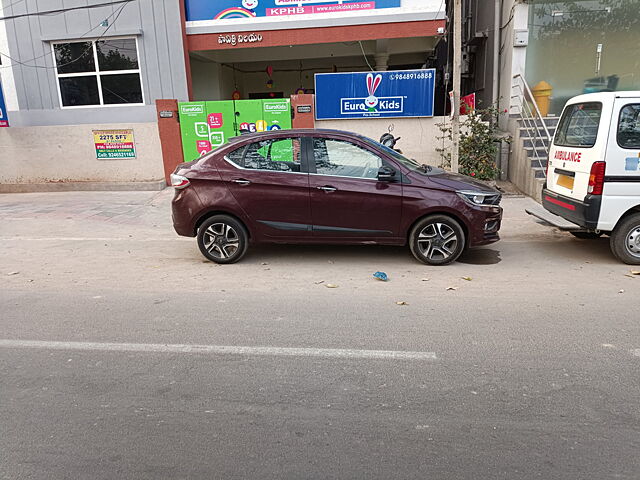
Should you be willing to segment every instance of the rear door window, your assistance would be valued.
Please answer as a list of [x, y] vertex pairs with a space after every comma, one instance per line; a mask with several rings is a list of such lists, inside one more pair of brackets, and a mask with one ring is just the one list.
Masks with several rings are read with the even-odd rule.
[[569, 147], [593, 147], [596, 142], [602, 109], [602, 103], [598, 102], [586, 103], [571, 105], [566, 108], [559, 123], [558, 129], [554, 141], [554, 145]]
[[631, 104], [623, 107], [620, 114], [617, 132], [617, 141], [620, 147], [627, 149], [640, 149], [640, 104]]
[[231, 156], [238, 151], [228, 155], [229, 160], [238, 166], [246, 169], [291, 172], [301, 172], [301, 145], [300, 138], [280, 138], [278, 139], [266, 140], [250, 144], [244, 149], [240, 149], [243, 154], [237, 154], [233, 157]]

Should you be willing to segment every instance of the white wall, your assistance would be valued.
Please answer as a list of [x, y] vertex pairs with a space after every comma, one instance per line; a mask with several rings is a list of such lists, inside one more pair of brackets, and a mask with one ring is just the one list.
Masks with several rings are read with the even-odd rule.
[[[512, 99], [512, 95], [517, 95], [522, 92], [518, 89], [513, 88], [514, 83], [513, 76], [517, 74], [524, 75], [526, 63], [526, 47], [513, 47], [515, 30], [527, 30], [529, 5], [518, 3], [514, 0], [508, 0], [503, 3], [502, 19], [509, 19], [513, 11], [513, 17], [511, 21], [505, 28], [502, 33], [502, 41], [505, 46], [500, 57], [500, 79], [499, 102], [501, 111], [507, 110], [511, 114], [518, 114], [517, 101]], [[508, 127], [507, 123], [508, 119], [507, 116], [502, 116], [500, 123], [500, 127], [505, 131]]]
[[442, 162], [435, 148], [442, 147], [442, 141], [436, 138], [443, 135], [438, 128], [437, 124], [445, 121], [449, 122], [449, 117], [433, 117], [431, 118], [389, 118], [342, 120], [326, 120], [316, 121], [316, 128], [323, 128], [344, 130], [358, 133], [371, 138], [377, 141], [386, 132], [390, 124], [394, 125], [393, 135], [401, 138], [396, 145], [406, 157], [413, 158], [419, 162], [437, 166]]
[[[42, 184], [58, 182], [149, 182], [164, 179], [164, 174], [161, 147], [156, 123], [139, 123], [135, 124], [118, 124], [23, 127], [0, 128], [0, 156], [2, 167], [0, 171], [0, 191], [8, 184]], [[133, 129], [137, 159], [101, 160], [96, 159], [92, 130], [110, 130], [113, 129]]]
[[[13, 70], [11, 67], [11, 59], [5, 55], [1, 55], [0, 78], [0, 82], [2, 85], [6, 107], [8, 111], [14, 111], [18, 109], [18, 104], [17, 95]], [[0, 52], [7, 54], [9, 51], [8, 40], [5, 21], [0, 21]], [[2, 6], [2, 2], [0, 0], [0, 17], [4, 17], [9, 12]]]

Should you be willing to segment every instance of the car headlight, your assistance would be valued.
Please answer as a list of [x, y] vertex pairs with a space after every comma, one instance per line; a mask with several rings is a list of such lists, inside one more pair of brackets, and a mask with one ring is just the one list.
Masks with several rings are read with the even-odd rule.
[[457, 191], [456, 193], [464, 200], [468, 203], [475, 206], [482, 205], [497, 205], [500, 199], [500, 195], [491, 193], [474, 191]]

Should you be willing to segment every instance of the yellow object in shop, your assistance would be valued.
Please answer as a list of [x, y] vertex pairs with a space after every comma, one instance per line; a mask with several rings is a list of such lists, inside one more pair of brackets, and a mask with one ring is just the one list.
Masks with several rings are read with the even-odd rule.
[[536, 85], [532, 88], [532, 93], [538, 107], [542, 116], [545, 117], [548, 115], [550, 103], [550, 99], [553, 89], [551, 85], [545, 81], [541, 81]]

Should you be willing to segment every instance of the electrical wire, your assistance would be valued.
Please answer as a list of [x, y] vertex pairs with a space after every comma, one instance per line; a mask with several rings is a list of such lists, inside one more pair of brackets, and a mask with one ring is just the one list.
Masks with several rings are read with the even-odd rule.
[[[113, 0], [113, 1], [96, 4], [87, 5], [64, 8], [59, 9], [40, 12], [25, 13], [6, 16], [4, 17], [0, 17], [0, 21], [3, 20], [8, 20], [32, 16], [49, 15], [56, 15], [70, 11], [85, 9], [90, 9], [97, 8], [119, 4], [123, 3], [127, 3], [131, 0]], [[8, 6], [15, 5], [16, 4], [12, 4]]]
[[374, 70], [368, 60], [366, 55], [361, 41], [358, 41], [359, 44], [363, 55], [366, 63], [372, 72], [374, 71]]
[[[79, 56], [67, 63], [55, 66], [37, 65], [31, 65], [27, 63], [52, 55], [51, 49], [49, 49], [43, 54], [26, 61], [22, 61], [12, 57], [10, 55], [0, 52], [0, 56], [6, 57], [11, 60], [12, 64], [3, 66], [0, 67], [0, 69], [9, 68], [15, 63], [27, 67], [45, 69], [54, 69], [74, 63], [84, 56], [87, 52], [93, 48], [92, 45], [84, 51]], [[110, 20], [115, 15], [114, 20], [110, 22], [103, 33], [99, 37], [94, 40], [96, 42], [101, 40], [115, 23], [122, 12], [127, 5], [136, 0], [125, 0], [125, 2], [119, 9], [113, 12], [101, 22], [77, 38], [83, 38], [97, 28], [106, 20]]]

